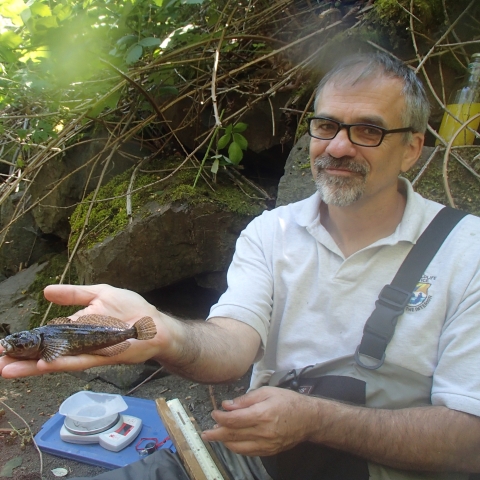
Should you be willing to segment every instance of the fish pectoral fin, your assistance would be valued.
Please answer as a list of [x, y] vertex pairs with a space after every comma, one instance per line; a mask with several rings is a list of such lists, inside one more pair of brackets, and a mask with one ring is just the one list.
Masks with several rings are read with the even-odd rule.
[[70, 344], [69, 344], [68, 340], [62, 339], [49, 339], [47, 344], [42, 350], [40, 354], [42, 359], [46, 361], [46, 362], [50, 362], [54, 360], [60, 356], [67, 354], [69, 351]]
[[90, 352], [89, 353], [91, 354], [105, 356], [109, 356], [107, 357], [118, 355], [123, 352], [127, 350], [130, 346], [130, 342], [125, 341], [118, 344], [107, 347]]

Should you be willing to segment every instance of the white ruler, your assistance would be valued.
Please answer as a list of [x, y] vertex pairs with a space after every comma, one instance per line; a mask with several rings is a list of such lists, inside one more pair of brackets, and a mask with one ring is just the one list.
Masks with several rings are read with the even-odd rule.
[[173, 399], [166, 402], [176, 421], [191, 450], [201, 467], [208, 480], [225, 480], [210, 455], [196, 429], [180, 401], [177, 399]]

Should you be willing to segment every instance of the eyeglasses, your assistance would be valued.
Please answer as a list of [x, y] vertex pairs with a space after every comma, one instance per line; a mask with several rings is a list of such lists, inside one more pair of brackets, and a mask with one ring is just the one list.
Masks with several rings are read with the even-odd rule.
[[308, 119], [309, 127], [309, 136], [323, 140], [332, 140], [342, 128], [346, 129], [350, 142], [356, 145], [368, 147], [376, 147], [380, 145], [386, 134], [406, 132], [414, 132], [414, 128], [410, 127], [388, 130], [378, 126], [366, 124], [344, 124], [328, 118], [320, 117], [312, 117]]

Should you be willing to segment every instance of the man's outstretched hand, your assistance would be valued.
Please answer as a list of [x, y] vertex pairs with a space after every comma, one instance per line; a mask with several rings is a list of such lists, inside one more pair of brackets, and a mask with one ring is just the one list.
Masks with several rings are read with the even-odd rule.
[[[86, 307], [70, 317], [74, 320], [83, 315], [92, 314], [106, 315], [115, 317], [127, 323], [132, 324], [143, 316], [149, 316], [153, 318], [157, 327], [157, 335], [153, 339], [140, 341], [132, 340], [129, 348], [121, 354], [112, 357], [84, 354], [73, 356], [63, 356], [50, 363], [41, 360], [20, 360], [6, 356], [0, 357], [0, 373], [5, 378], [12, 378], [38, 375], [50, 372], [82, 370], [96, 366], [111, 364], [128, 363], [140, 363], [153, 357], [162, 348], [162, 344], [168, 344], [168, 340], [162, 320], [163, 315], [159, 312], [141, 296], [132, 291], [115, 288], [108, 285], [78, 286], [72, 285], [51, 285], [45, 288], [44, 294], [46, 299], [60, 305], [77, 305]], [[0, 353], [4, 350], [0, 346]]]

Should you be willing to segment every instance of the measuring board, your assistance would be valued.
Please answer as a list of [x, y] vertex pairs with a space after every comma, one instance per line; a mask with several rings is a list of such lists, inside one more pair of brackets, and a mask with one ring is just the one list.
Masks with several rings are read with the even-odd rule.
[[184, 463], [185, 468], [193, 480], [224, 480], [228, 478], [226, 474], [222, 474], [220, 465], [216, 464], [213, 458], [215, 455], [209, 446], [205, 445], [196, 428], [182, 404], [178, 399], [174, 399], [167, 401], [163, 398], [156, 399], [157, 409], [162, 420], [178, 452]]

